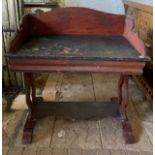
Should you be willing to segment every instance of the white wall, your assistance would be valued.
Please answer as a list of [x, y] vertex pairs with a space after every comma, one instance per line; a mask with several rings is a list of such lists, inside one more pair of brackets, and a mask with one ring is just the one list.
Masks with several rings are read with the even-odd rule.
[[65, 6], [77, 6], [90, 8], [106, 12], [110, 13], [119, 14], [123, 14], [125, 13], [124, 6], [122, 0], [64, 0], [65, 2]]

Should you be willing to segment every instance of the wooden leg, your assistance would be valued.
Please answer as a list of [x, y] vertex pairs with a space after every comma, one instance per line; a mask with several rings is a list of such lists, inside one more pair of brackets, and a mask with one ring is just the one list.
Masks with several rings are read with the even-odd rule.
[[32, 141], [33, 131], [35, 124], [36, 120], [33, 114], [35, 102], [35, 88], [32, 75], [31, 73], [25, 73], [24, 76], [25, 80], [26, 94], [26, 102], [28, 106], [29, 110], [29, 114], [28, 114], [24, 128], [23, 134], [23, 138], [22, 140], [23, 144], [31, 144]]
[[125, 139], [125, 142], [128, 144], [130, 144], [134, 142], [133, 134], [132, 133], [132, 129], [128, 120], [127, 115], [126, 109], [128, 104], [128, 75], [121, 75], [118, 88], [119, 88], [119, 109], [121, 117], [121, 121], [123, 130], [123, 135]]
[[34, 82], [32, 74], [30, 76], [30, 82], [32, 91], [32, 95], [31, 96], [33, 104], [35, 104], [36, 100], [35, 94], [36, 96], [36, 91]]

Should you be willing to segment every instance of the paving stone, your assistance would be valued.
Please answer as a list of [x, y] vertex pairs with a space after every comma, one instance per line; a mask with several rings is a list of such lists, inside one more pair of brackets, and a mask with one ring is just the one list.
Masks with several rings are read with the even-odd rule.
[[126, 155], [126, 154], [125, 150], [110, 150], [110, 154], [111, 153], [110, 155], [122, 155]]
[[92, 81], [90, 74], [86, 74], [82, 73], [83, 74], [73, 73], [68, 73], [63, 75], [63, 80], [61, 88], [61, 96], [60, 101], [94, 101], [94, 94], [93, 90]]
[[55, 148], [54, 150], [53, 148], [52, 155], [67, 155], [68, 154], [67, 151], [68, 153], [67, 149], [61, 149]]
[[82, 150], [80, 149], [69, 149], [68, 151], [68, 155], [82, 155]]
[[88, 149], [90, 150], [82, 150], [82, 155], [98, 155], [98, 151], [96, 150]]
[[38, 152], [39, 152], [38, 155], [52, 155], [52, 149], [48, 148], [40, 148]]
[[99, 149], [98, 151], [98, 155], [111, 155], [111, 153], [109, 149]]
[[[99, 130], [99, 126], [97, 122], [98, 121], [79, 121], [61, 120], [57, 120], [56, 122], [52, 140], [51, 147], [56, 148], [75, 148], [88, 149], [92, 149], [101, 148], [101, 143]], [[60, 138], [58, 137], [58, 133], [63, 130], [65, 132], [64, 136]]]
[[[34, 129], [32, 143], [31, 145], [28, 145], [28, 147], [46, 147], [46, 148], [50, 146], [51, 136], [53, 132], [53, 129], [54, 117], [47, 117], [38, 121], [37, 122]], [[17, 146], [23, 147], [27, 145], [22, 144], [22, 140], [23, 132], [24, 122], [26, 121], [23, 121], [23, 125], [21, 127], [19, 131], [19, 133], [16, 139], [15, 144]]]
[[101, 120], [100, 121], [100, 129], [102, 142], [103, 148], [108, 149], [124, 149], [124, 145], [125, 145], [122, 132], [122, 127], [120, 122], [119, 119], [113, 118], [105, 118]]
[[22, 155], [37, 155], [37, 148], [25, 148]]
[[23, 148], [15, 147], [11, 148], [10, 147], [8, 154], [9, 155], [22, 155], [23, 151]]
[[[118, 84], [119, 76], [115, 74], [103, 74], [93, 73], [92, 76], [93, 77], [94, 89], [97, 102], [98, 101], [109, 101], [112, 97], [116, 97], [118, 96], [117, 92], [118, 94]], [[109, 92], [110, 89], [110, 94]]]

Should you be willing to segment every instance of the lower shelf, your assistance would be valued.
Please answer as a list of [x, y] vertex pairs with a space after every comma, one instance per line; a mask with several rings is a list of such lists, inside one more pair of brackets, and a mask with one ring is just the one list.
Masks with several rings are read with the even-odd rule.
[[112, 98], [111, 101], [107, 102], [67, 102], [45, 102], [41, 99], [43, 98], [37, 98], [37, 103], [35, 106], [34, 114], [36, 118], [40, 118], [52, 115], [53, 116], [59, 116], [67, 118], [84, 119], [98, 119], [111, 116], [114, 117], [119, 117], [118, 105], [115, 98]]
[[131, 144], [135, 143], [133, 134], [132, 129], [128, 120], [128, 118], [122, 119], [124, 118], [118, 117], [120, 116], [118, 109], [118, 99], [114, 98], [111, 99], [111, 102], [43, 102], [42, 98], [37, 98], [36, 103], [33, 109], [33, 115], [29, 110], [29, 114], [26, 121], [23, 132], [23, 138], [22, 140], [23, 144], [31, 144], [34, 130], [36, 122], [39, 119], [50, 115], [59, 116], [67, 118], [82, 119], [100, 119], [104, 117], [116, 117], [120, 118], [120, 119], [122, 126], [123, 134], [125, 141], [126, 144]]

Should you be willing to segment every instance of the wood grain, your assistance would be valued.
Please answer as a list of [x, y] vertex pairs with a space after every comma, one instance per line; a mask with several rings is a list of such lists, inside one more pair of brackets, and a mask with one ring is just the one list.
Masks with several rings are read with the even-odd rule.
[[70, 7], [66, 8], [56, 9], [50, 12], [44, 13], [43, 14], [31, 15], [30, 22], [31, 32], [29, 32], [33, 35], [43, 35], [62, 34], [108, 34], [119, 35], [123, 33], [124, 29], [124, 16], [122, 15], [117, 15], [105, 13], [98, 11], [86, 8]]
[[136, 8], [140, 10], [148, 13], [153, 14], [153, 6], [152, 6], [148, 3], [149, 4], [146, 3], [145, 5], [145, 2], [136, 0], [133, 1], [129, 0], [122, 0], [124, 1], [124, 5], [125, 4], [132, 7]]
[[128, 74], [141, 74], [142, 72], [142, 68], [144, 67], [145, 63], [146, 62], [135, 62], [117, 61], [93, 61], [62, 61], [52, 60], [54, 61], [48, 60], [24, 60], [22, 61], [18, 59], [10, 59], [9, 61], [11, 69], [18, 71], [31, 72], [53, 72], [51, 71], [60, 72], [98, 72], [123, 73], [121, 72]]

